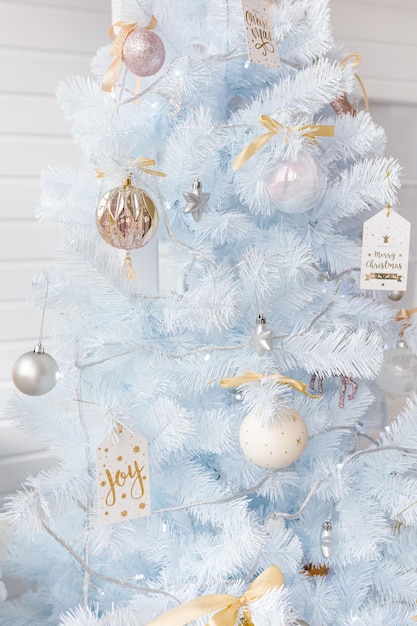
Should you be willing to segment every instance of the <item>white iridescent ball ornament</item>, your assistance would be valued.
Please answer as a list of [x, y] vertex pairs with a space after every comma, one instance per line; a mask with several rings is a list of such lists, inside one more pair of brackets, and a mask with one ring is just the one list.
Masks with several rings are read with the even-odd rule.
[[293, 408], [283, 407], [276, 414], [273, 419], [268, 421], [264, 420], [262, 411], [256, 409], [247, 415], [241, 424], [239, 436], [241, 449], [247, 458], [257, 465], [263, 467], [280, 468], [289, 465], [298, 459], [304, 451], [308, 442], [308, 433], [306, 425], [301, 416]]
[[417, 382], [417, 356], [412, 353], [405, 341], [400, 340], [394, 348], [385, 351], [382, 367], [376, 379], [376, 381], [381, 390], [388, 394], [397, 396], [406, 395], [415, 389]]
[[12, 370], [12, 378], [14, 383], [18, 390], [27, 395], [34, 396], [38, 396], [48, 393], [56, 384], [59, 372], [58, 366], [54, 358], [45, 352], [42, 343], [40, 342], [35, 346], [34, 351], [25, 353], [18, 358], [14, 364]]
[[306, 151], [301, 151], [295, 162], [291, 160], [277, 161], [271, 168], [265, 179], [267, 189], [270, 199], [277, 209], [285, 213], [298, 214], [304, 213], [318, 205], [322, 199], [326, 190], [327, 180], [326, 173], [317, 158], [312, 154]]
[[141, 77], [147, 77], [156, 74], [161, 68], [165, 60], [165, 47], [160, 37], [151, 30], [137, 26], [127, 37], [123, 45], [122, 59], [127, 68], [135, 75]]

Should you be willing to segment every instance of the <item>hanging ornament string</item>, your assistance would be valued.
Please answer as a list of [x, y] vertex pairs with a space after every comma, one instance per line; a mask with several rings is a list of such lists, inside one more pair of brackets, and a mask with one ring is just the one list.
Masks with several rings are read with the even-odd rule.
[[183, 626], [196, 619], [210, 613], [216, 612], [208, 621], [206, 626], [234, 626], [242, 609], [245, 617], [248, 621], [251, 619], [249, 605], [268, 592], [284, 586], [284, 578], [279, 568], [275, 565], [267, 568], [250, 584], [244, 595], [238, 597], [227, 594], [210, 594], [188, 602], [168, 611], [148, 624], [148, 626]]
[[232, 168], [235, 171], [243, 165], [253, 156], [265, 146], [274, 136], [284, 132], [288, 134], [292, 132], [299, 132], [304, 138], [309, 140], [314, 143], [317, 141], [317, 137], [334, 137], [334, 125], [319, 125], [313, 124], [296, 126], [298, 127], [285, 126], [276, 120], [266, 115], [260, 115], [259, 122], [269, 131], [258, 137], [247, 146], [236, 158], [233, 163]]
[[[102, 90], [106, 92], [112, 92], [117, 85], [122, 66], [122, 62], [123, 46], [128, 36], [135, 30], [138, 25], [136, 22], [127, 22], [119, 21], [110, 26], [109, 33], [113, 43], [112, 47], [110, 51], [110, 56], [116, 57], [105, 73], [102, 82]], [[154, 29], [157, 23], [156, 17], [152, 16], [150, 23], [145, 28], [146, 30], [150, 30]], [[116, 36], [117, 27], [119, 30]]]
[[231, 388], [238, 387], [245, 384], [258, 381], [266, 380], [270, 380], [276, 383], [276, 384], [287, 385], [305, 395], [313, 399], [319, 399], [321, 395], [312, 395], [307, 390], [307, 385], [301, 381], [277, 374], [266, 375], [248, 371], [246, 371], [241, 375], [230, 378], [225, 378], [220, 381], [221, 388]]
[[[340, 63], [340, 67], [343, 68], [347, 65], [348, 62], [351, 62], [352, 67], [357, 66], [361, 61], [361, 56], [357, 53], [351, 53], [343, 59]], [[353, 73], [361, 89], [366, 111], [369, 112], [369, 99], [363, 81], [357, 73]]]
[[44, 328], [44, 323], [47, 303], [49, 291], [49, 282], [48, 273], [44, 272], [46, 284], [44, 301], [42, 311], [40, 327], [38, 342], [37, 346], [41, 349], [43, 348], [42, 344]]

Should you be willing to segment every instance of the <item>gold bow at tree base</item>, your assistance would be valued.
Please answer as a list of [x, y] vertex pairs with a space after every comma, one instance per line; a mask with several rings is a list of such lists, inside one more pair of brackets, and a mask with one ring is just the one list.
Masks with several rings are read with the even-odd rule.
[[250, 584], [244, 595], [238, 597], [226, 594], [211, 594], [185, 603], [168, 611], [148, 624], [147, 626], [183, 626], [200, 617], [214, 613], [205, 626], [235, 626], [239, 614], [243, 609], [241, 626], [253, 626], [249, 605], [269, 591], [284, 586], [284, 578], [279, 568], [275, 565], [267, 568]]

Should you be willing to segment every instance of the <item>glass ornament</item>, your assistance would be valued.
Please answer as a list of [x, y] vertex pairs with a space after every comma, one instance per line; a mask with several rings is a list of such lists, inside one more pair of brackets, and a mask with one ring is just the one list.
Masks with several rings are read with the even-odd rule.
[[326, 520], [323, 524], [320, 541], [321, 551], [324, 558], [330, 558], [332, 555], [332, 525], [330, 520]]
[[147, 77], [156, 74], [161, 68], [165, 60], [165, 47], [160, 37], [151, 30], [136, 26], [135, 30], [128, 35], [123, 45], [122, 59], [127, 68], [134, 74], [141, 77]]
[[239, 436], [241, 449], [247, 458], [257, 465], [264, 467], [279, 468], [289, 465], [299, 458], [306, 448], [308, 441], [308, 433], [306, 425], [301, 416], [293, 409], [285, 407], [270, 421], [264, 421], [262, 411], [256, 409], [248, 414], [241, 424]]
[[45, 352], [42, 344], [40, 341], [31, 352], [26, 352], [17, 359], [12, 368], [12, 377], [14, 384], [18, 390], [27, 395], [34, 396], [43, 395], [51, 390], [56, 384], [59, 372], [57, 363], [54, 358]]
[[109, 190], [100, 200], [96, 212], [96, 222], [98, 230], [102, 238], [113, 247], [127, 251], [145, 246], [153, 237], [158, 227], [159, 221], [158, 213], [152, 198], [142, 189], [131, 186], [129, 178], [123, 186]]
[[417, 356], [412, 353], [405, 341], [400, 340], [397, 344], [395, 348], [389, 349], [384, 352], [384, 357], [381, 369], [376, 379], [378, 385], [382, 391], [388, 394], [396, 396], [406, 395], [416, 388], [417, 380]]
[[326, 189], [327, 181], [326, 173], [318, 159], [309, 152], [301, 151], [296, 161], [285, 160], [274, 163], [267, 175], [265, 181], [269, 197], [278, 210], [287, 213], [298, 214], [306, 212], [319, 204], [323, 197]]

